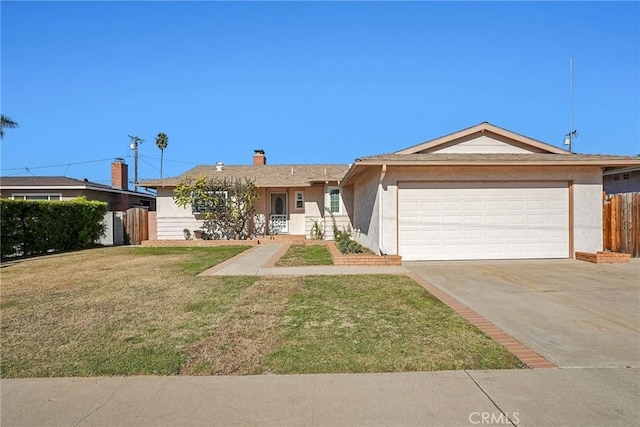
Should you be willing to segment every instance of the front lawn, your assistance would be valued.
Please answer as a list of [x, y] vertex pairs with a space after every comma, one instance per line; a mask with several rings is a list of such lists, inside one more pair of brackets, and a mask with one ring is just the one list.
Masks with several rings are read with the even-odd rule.
[[365, 276], [312, 276], [305, 278], [302, 289], [293, 295], [283, 317], [281, 328], [282, 340], [280, 346], [267, 356], [266, 363], [274, 372], [285, 373], [380, 372], [469, 369], [489, 369], [512, 368], [520, 366], [518, 359], [470, 324], [408, 277], [396, 275], [369, 275]]
[[1, 377], [31, 377], [159, 374], [238, 374], [340, 372], [376, 372], [418, 370], [511, 368], [521, 366], [516, 358], [454, 313], [409, 278], [402, 276], [316, 276], [300, 278], [216, 277], [195, 277], [196, 273], [223, 261], [247, 248], [245, 247], [186, 248], [141, 248], [121, 247], [89, 250], [3, 264], [0, 298], [2, 345], [0, 349]]
[[276, 264], [278, 266], [300, 266], [323, 265], [333, 265], [333, 260], [326, 246], [322, 244], [314, 244], [310, 245], [302, 244], [296, 244], [290, 246], [284, 256], [280, 258]]

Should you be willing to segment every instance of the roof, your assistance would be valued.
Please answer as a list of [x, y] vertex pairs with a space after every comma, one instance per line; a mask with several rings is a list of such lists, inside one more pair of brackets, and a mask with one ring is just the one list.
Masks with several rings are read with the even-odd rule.
[[410, 164], [425, 165], [508, 165], [583, 165], [616, 166], [626, 165], [631, 166], [640, 165], [640, 158], [624, 156], [577, 154], [562, 155], [542, 153], [521, 154], [507, 153], [493, 153], [489, 154], [479, 153], [431, 153], [427, 154], [384, 154], [356, 159], [356, 164], [400, 164], [405, 165]]
[[470, 167], [477, 166], [582, 166], [621, 167], [640, 166], [640, 158], [636, 157], [602, 155], [574, 154], [562, 155], [546, 153], [516, 154], [509, 153], [483, 154], [471, 153], [459, 154], [431, 153], [429, 154], [384, 154], [356, 159], [356, 161], [343, 180], [343, 184], [347, 183], [358, 174], [363, 167], [372, 166], [460, 166]]
[[[343, 179], [342, 183], [346, 184], [359, 174], [362, 169], [368, 166], [459, 166], [465, 167], [480, 166], [593, 166], [619, 168], [640, 166], [640, 158], [636, 157], [601, 155], [577, 154], [510, 131], [485, 122], [479, 124], [393, 153], [370, 156], [358, 158]], [[487, 135], [510, 144], [517, 145], [528, 150], [528, 153], [462, 153], [444, 152], [440, 149], [482, 136]]]
[[6, 177], [0, 177], [0, 188], [4, 189], [21, 190], [87, 190], [100, 191], [114, 193], [123, 193], [154, 198], [151, 194], [119, 189], [107, 185], [96, 183], [86, 180], [82, 180], [61, 176], [8, 176]]
[[0, 185], [3, 187], [18, 186], [28, 187], [39, 186], [80, 186], [91, 185], [104, 187], [106, 186], [88, 181], [80, 180], [63, 176], [9, 176], [7, 177], [1, 177]]
[[397, 151], [396, 154], [414, 154], [434, 149], [445, 144], [454, 144], [465, 138], [475, 137], [484, 134], [489, 134], [509, 140], [510, 142], [533, 148], [537, 151], [546, 152], [556, 154], [571, 154], [570, 152], [554, 146], [499, 127], [487, 122], [482, 123], [438, 138], [424, 142], [402, 150]]
[[137, 185], [150, 188], [165, 187], [175, 187], [181, 182], [188, 178], [196, 179], [205, 176], [212, 178], [246, 178], [254, 181], [256, 187], [306, 187], [315, 182], [340, 182], [350, 167], [346, 164], [301, 164], [297, 165], [223, 165], [221, 171], [214, 165], [199, 165], [177, 177], [142, 181]]

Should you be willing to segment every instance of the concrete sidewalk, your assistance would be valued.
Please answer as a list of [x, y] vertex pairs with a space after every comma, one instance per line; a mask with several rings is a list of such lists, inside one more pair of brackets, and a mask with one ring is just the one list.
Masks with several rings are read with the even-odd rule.
[[640, 369], [618, 368], [614, 369], [566, 369], [483, 371], [451, 371], [377, 374], [276, 375], [234, 377], [134, 377], [7, 379], [1, 381], [1, 426], [94, 426], [111, 425], [134, 426], [207, 425], [312, 426], [345, 426], [368, 425], [419, 426], [446, 425], [457, 426], [490, 424], [538, 426], [562, 425], [571, 426], [628, 426], [640, 423], [640, 400], [638, 388]]
[[338, 275], [361, 274], [406, 274], [410, 272], [407, 268], [400, 266], [315, 266], [289, 267], [272, 267], [288, 244], [262, 244], [254, 247], [226, 261], [199, 274], [199, 276], [228, 276], [247, 275], [270, 276], [294, 276], [317, 275]]

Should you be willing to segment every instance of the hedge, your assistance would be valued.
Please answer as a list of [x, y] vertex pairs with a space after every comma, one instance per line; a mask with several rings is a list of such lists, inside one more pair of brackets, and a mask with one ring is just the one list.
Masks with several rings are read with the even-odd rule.
[[107, 204], [103, 202], [88, 201], [82, 197], [71, 201], [35, 201], [0, 199], [0, 227], [1, 255], [3, 259], [14, 256], [26, 256], [54, 251], [63, 251], [88, 247], [93, 244], [103, 236], [105, 231], [104, 216], [107, 210]]

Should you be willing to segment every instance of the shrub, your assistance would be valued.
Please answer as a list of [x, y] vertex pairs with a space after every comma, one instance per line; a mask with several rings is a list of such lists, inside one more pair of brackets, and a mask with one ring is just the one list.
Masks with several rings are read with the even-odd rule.
[[104, 216], [107, 210], [107, 203], [88, 200], [82, 198], [71, 201], [35, 201], [0, 199], [1, 221], [0, 227], [1, 253], [2, 258], [19, 255], [24, 256], [54, 251], [77, 249], [87, 247], [94, 243], [104, 234], [105, 226], [103, 222]]
[[350, 227], [344, 228], [340, 231], [338, 227], [333, 213], [327, 210], [331, 218], [332, 222], [332, 228], [335, 242], [339, 250], [342, 254], [352, 254], [365, 253], [369, 251], [366, 248], [351, 238], [351, 234], [352, 232]]
[[221, 239], [236, 239], [245, 240], [251, 237], [249, 233], [249, 220], [254, 217], [256, 209], [256, 203], [259, 197], [257, 189], [253, 180], [236, 178], [208, 178], [204, 176], [196, 180], [188, 178], [179, 183], [174, 192], [174, 199], [177, 205], [186, 208], [190, 208], [193, 214], [204, 219], [203, 226], [209, 237], [216, 240]]
[[319, 222], [319, 221], [315, 220], [315, 219], [311, 221], [313, 222], [310, 232], [310, 238], [313, 240], [319, 240], [323, 239], [323, 234], [321, 226]]

